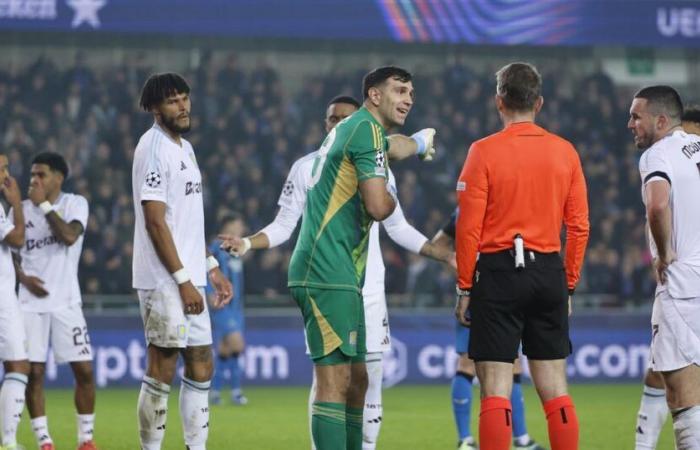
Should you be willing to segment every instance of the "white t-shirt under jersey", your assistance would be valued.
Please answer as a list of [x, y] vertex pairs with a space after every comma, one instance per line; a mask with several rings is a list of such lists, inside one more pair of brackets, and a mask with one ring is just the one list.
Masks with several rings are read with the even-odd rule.
[[[84, 234], [80, 235], [72, 245], [68, 246], [59, 241], [54, 235], [43, 211], [28, 199], [23, 201], [23, 210], [25, 218], [25, 243], [19, 251], [22, 270], [26, 275], [35, 276], [44, 281], [43, 288], [48, 292], [48, 296], [41, 298], [35, 296], [21, 284], [19, 289], [19, 298], [21, 310], [29, 312], [50, 312], [81, 304], [81, 295], [78, 277], [78, 268], [82, 250]], [[52, 207], [66, 223], [77, 221], [86, 229], [89, 211], [87, 199], [79, 195], [61, 192]]]
[[14, 223], [5, 213], [4, 207], [0, 203], [0, 301], [4, 301], [8, 298], [14, 298], [15, 282], [16, 276], [12, 258], [11, 249], [8, 245], [2, 242], [14, 228]]
[[[291, 168], [278, 201], [278, 205], [289, 210], [290, 214], [295, 213], [297, 222], [304, 211], [308, 190], [311, 185], [312, 170], [318, 150], [304, 156], [296, 161]], [[379, 223], [375, 222], [370, 229], [366, 271], [362, 294], [365, 299], [377, 298], [373, 294], [384, 293], [385, 270], [379, 240]], [[395, 240], [395, 235], [390, 230], [405, 228], [417, 233], [413, 228], [408, 225], [400, 205], [398, 203], [393, 213], [386, 219], [382, 223], [389, 233], [390, 237]], [[407, 240], [410, 244], [399, 242], [402, 246], [409, 245], [408, 250], [417, 253], [428, 239], [419, 234]], [[396, 181], [393, 174], [389, 169], [389, 184], [396, 190]]]
[[137, 289], [155, 289], [164, 283], [172, 282], [172, 276], [160, 261], [145, 227], [143, 208], [141, 202], [148, 200], [163, 202], [166, 206], [165, 220], [170, 230], [180, 260], [189, 274], [194, 285], [200, 287], [206, 286], [206, 256], [202, 184], [201, 175], [192, 146], [187, 140], [181, 139], [181, 147], [172, 139], [155, 123], [140, 139], [135, 150], [132, 174], [133, 197], [135, 212], [134, 252], [133, 259], [133, 287]]
[[[639, 169], [642, 181], [642, 195], [645, 205], [647, 200], [645, 194], [644, 186], [648, 183], [666, 179], [671, 185], [670, 204], [672, 215], [672, 247], [678, 257], [667, 270], [669, 292], [673, 298], [687, 298], [700, 296], [700, 204], [698, 200], [700, 193], [700, 136], [689, 134], [679, 130], [661, 139], [644, 152], [639, 163]], [[653, 256], [657, 258], [657, 248], [649, 232], [650, 248]]]

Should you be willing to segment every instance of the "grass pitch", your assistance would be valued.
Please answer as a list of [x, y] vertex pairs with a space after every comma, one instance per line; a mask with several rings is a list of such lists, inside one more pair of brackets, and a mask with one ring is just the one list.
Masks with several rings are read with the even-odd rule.
[[[212, 407], [208, 448], [212, 450], [226, 449], [243, 450], [307, 450], [309, 446], [306, 410], [308, 390], [300, 387], [282, 388], [246, 388], [250, 404], [241, 408], [226, 403]], [[378, 446], [379, 450], [446, 450], [455, 448], [456, 435], [451, 412], [449, 386], [400, 386], [386, 390], [384, 400], [384, 421]], [[641, 383], [621, 385], [578, 385], [571, 388], [581, 425], [581, 450], [618, 450], [634, 448], [634, 432], [641, 391]], [[101, 450], [138, 450], [136, 418], [137, 391], [129, 389], [109, 389], [97, 391], [96, 441]], [[47, 408], [50, 430], [58, 450], [76, 448], [76, 422], [72, 402], [72, 391], [53, 390], [47, 392]], [[527, 386], [525, 390], [528, 431], [538, 442], [547, 444], [546, 424], [533, 387]], [[184, 449], [177, 405], [177, 388], [171, 393], [168, 426], [163, 449]], [[19, 442], [29, 449], [36, 448], [25, 411], [20, 429]], [[672, 429], [669, 418], [661, 436], [658, 449], [673, 449]], [[477, 431], [478, 404], [473, 407], [473, 432]], [[479, 393], [475, 390], [475, 400]]]

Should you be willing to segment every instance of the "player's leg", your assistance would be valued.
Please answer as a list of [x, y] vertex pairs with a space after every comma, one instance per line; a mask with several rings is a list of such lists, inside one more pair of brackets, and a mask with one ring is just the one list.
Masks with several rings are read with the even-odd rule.
[[514, 367], [513, 382], [513, 386], [511, 394], [511, 400], [513, 420], [513, 434], [514, 446], [516, 450], [544, 450], [542, 446], [538, 445], [530, 436], [527, 431], [524, 398], [522, 392], [522, 365], [520, 356], [515, 362]]
[[147, 367], [142, 382], [137, 407], [140, 444], [142, 450], [160, 450], [164, 436], [168, 409], [168, 400], [179, 354], [186, 345], [186, 322], [177, 288], [173, 286], [167, 286], [159, 290], [141, 290], [137, 292], [140, 304], [141, 315], [144, 323], [144, 332], [147, 345]]
[[700, 366], [693, 364], [681, 369], [663, 373], [668, 401], [668, 405], [672, 416], [677, 450], [700, 450]]
[[373, 450], [376, 448], [379, 434], [383, 418], [382, 393], [383, 366], [382, 353], [377, 352], [367, 353], [366, 367], [368, 384], [365, 398], [363, 416], [364, 423], [363, 428], [363, 450]]
[[391, 349], [391, 340], [388, 314], [385, 292], [379, 291], [373, 294], [363, 295], [363, 306], [365, 329], [365, 341], [367, 350], [366, 363], [368, 384], [364, 402], [362, 436], [362, 450], [374, 450], [377, 446], [383, 419], [382, 388], [383, 376], [383, 353]]
[[635, 450], [651, 450], [655, 449], [658, 438], [669, 412], [666, 398], [666, 393], [662, 375], [649, 369], [645, 374], [643, 392], [638, 413], [635, 440]]
[[[209, 392], [213, 370], [212, 338], [211, 325], [208, 308], [205, 301], [205, 308], [203, 312], [197, 315], [186, 315], [188, 323], [186, 334], [187, 346], [182, 353], [185, 367], [179, 398], [179, 406], [185, 443], [189, 450], [205, 450], [208, 436], [209, 416]], [[200, 293], [204, 298], [204, 290], [200, 288]]]
[[359, 315], [356, 343], [356, 355], [351, 358], [350, 381], [348, 388], [346, 404], [346, 432], [347, 436], [346, 445], [346, 450], [363, 450], [363, 433], [365, 398], [369, 383], [366, 362], [367, 347], [366, 346], [366, 325], [364, 311], [363, 301], [361, 296], [356, 296], [354, 300], [356, 301]]
[[678, 300], [670, 296], [666, 290], [658, 293], [654, 303], [652, 314], [652, 325], [651, 366], [653, 370], [662, 372], [666, 391], [667, 403], [672, 416], [677, 450], [700, 449], [700, 298], [694, 298]]
[[230, 351], [226, 345], [225, 338], [219, 330], [221, 329], [220, 324], [214, 319], [212, 324], [213, 328], [213, 340], [217, 347], [214, 371], [212, 378], [210, 394], [210, 404], [217, 405], [221, 403], [221, 392], [225, 383], [227, 368], [227, 361], [230, 356]]
[[54, 448], [48, 427], [48, 422], [45, 411], [45, 401], [43, 388], [45, 373], [45, 365], [48, 353], [50, 330], [51, 322], [49, 313], [43, 313], [23, 312], [24, 326], [28, 337], [27, 344], [27, 352], [30, 363], [30, 368], [25, 398], [30, 417], [32, 429], [39, 447], [43, 450]]
[[458, 323], [456, 325], [456, 337], [455, 348], [459, 356], [455, 375], [452, 381], [451, 388], [452, 408], [455, 422], [458, 434], [458, 450], [471, 450], [476, 448], [476, 443], [471, 432], [471, 412], [472, 406], [473, 388], [472, 384], [475, 376], [475, 369], [473, 361], [468, 357], [469, 337], [469, 329]]
[[14, 449], [17, 445], [16, 436], [18, 427], [25, 404], [25, 395], [30, 367], [26, 350], [26, 335], [21, 313], [19, 309], [17, 300], [12, 294], [0, 307], [0, 359], [4, 361], [4, 376], [0, 390], [0, 417], [2, 421], [2, 446], [7, 449]]
[[[316, 394], [312, 407], [312, 435], [314, 444], [317, 450], [347, 449], [346, 412], [347, 397], [351, 374], [350, 360], [357, 355], [360, 349], [360, 341], [364, 348], [364, 327], [361, 341], [359, 336], [362, 302], [358, 293], [347, 291], [336, 291], [301, 288], [290, 288], [291, 294], [300, 308], [304, 319], [307, 342], [314, 365], [316, 380]], [[361, 444], [361, 421], [360, 423], [360, 446]], [[364, 359], [365, 347], [361, 354]]]
[[243, 405], [247, 404], [248, 400], [243, 394], [241, 379], [240, 356], [245, 351], [245, 342], [242, 333], [238, 330], [227, 335], [226, 339], [231, 352], [227, 363], [227, 367], [230, 374], [231, 392], [231, 398], [233, 403], [237, 405]]
[[27, 386], [30, 367], [28, 360], [5, 361], [3, 364], [5, 373], [0, 391], [0, 416], [2, 419], [2, 446], [8, 449], [12, 449], [16, 447], [17, 443], [16, 437], [17, 431], [25, 403], [25, 393]]
[[95, 414], [95, 394], [96, 390], [92, 362], [92, 351], [86, 322], [80, 305], [74, 305], [70, 307], [51, 313], [51, 342], [56, 362], [60, 364], [69, 362], [75, 379], [74, 401], [77, 414], [76, 419], [79, 450], [90, 450], [96, 448], [93, 441]]
[[534, 269], [529, 273], [536, 293], [525, 309], [525, 326], [523, 332], [523, 354], [527, 356], [532, 379], [543, 406], [547, 423], [551, 450], [578, 450], [579, 428], [578, 421], [573, 401], [568, 392], [566, 373], [566, 359], [571, 353], [571, 343], [569, 335], [569, 298], [566, 286], [566, 278], [561, 259], [558, 254], [538, 254]]

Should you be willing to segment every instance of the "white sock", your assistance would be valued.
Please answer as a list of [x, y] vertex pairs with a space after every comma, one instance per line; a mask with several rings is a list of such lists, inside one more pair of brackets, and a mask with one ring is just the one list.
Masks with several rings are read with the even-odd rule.
[[311, 444], [311, 450], [316, 450], [315, 445], [313, 441], [312, 426], [312, 416], [313, 404], [315, 400], [317, 385], [315, 371], [314, 372], [312, 384], [309, 395], [308, 406], [308, 415], [309, 433]]
[[77, 414], [78, 441], [79, 445], [83, 444], [85, 442], [93, 440], [95, 413], [91, 414]]
[[528, 433], [525, 434], [514, 438], [515, 443], [518, 445], [524, 446], [531, 442], [531, 438]]
[[7, 446], [16, 445], [16, 436], [17, 430], [25, 404], [25, 392], [28, 379], [28, 376], [20, 373], [13, 372], [5, 374], [0, 393], [0, 412], [2, 419], [2, 445]]
[[365, 397], [363, 432], [363, 450], [375, 450], [382, 421], [383, 410], [382, 405], [382, 379], [383, 375], [382, 358], [381, 353], [371, 353], [367, 355], [367, 360], [366, 364], [369, 382], [367, 391]]
[[144, 376], [139, 394], [137, 410], [140, 440], [142, 450], [160, 450], [162, 441], [165, 433], [170, 386], [151, 377]]
[[185, 443], [190, 450], [205, 450], [205, 445], [207, 440], [209, 427], [209, 406], [208, 402], [210, 385], [210, 381], [202, 382], [193, 381], [183, 377], [180, 391], [179, 402], [180, 413], [184, 434]]
[[47, 418], [46, 416], [42, 416], [31, 419], [31, 426], [38, 444], [40, 448], [40, 446], [47, 443], [53, 443], [48, 429]]
[[700, 405], [696, 405], [688, 408], [682, 408], [672, 411], [673, 423], [677, 450], [700, 450]]
[[660, 433], [666, 420], [668, 413], [668, 408], [666, 400], [665, 390], [644, 385], [644, 388], [638, 415], [635, 438], [635, 450], [655, 450]]

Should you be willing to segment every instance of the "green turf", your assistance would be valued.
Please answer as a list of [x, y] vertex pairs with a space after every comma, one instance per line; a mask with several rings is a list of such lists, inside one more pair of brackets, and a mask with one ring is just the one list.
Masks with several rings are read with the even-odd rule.
[[[251, 403], [244, 407], [235, 407], [228, 404], [212, 407], [208, 449], [261, 450], [306, 450], [308, 446], [306, 408], [307, 402], [307, 390], [302, 388], [250, 388], [245, 391]], [[378, 448], [382, 450], [442, 450], [455, 448], [456, 439], [450, 406], [449, 386], [422, 387], [416, 386], [403, 386], [385, 390], [384, 420]], [[642, 385], [580, 385], [571, 387], [581, 425], [581, 450], [617, 450], [634, 448], [634, 429]], [[110, 389], [98, 391], [96, 441], [102, 450], [138, 450], [136, 419], [137, 390]], [[75, 418], [72, 408], [72, 395], [71, 391], [48, 391], [47, 402], [50, 430], [59, 450], [75, 448]], [[527, 421], [530, 433], [539, 442], [547, 443], [544, 418], [532, 388], [526, 387], [525, 392], [528, 414]], [[177, 390], [171, 396], [168, 426], [163, 449], [184, 449], [177, 407]], [[19, 441], [30, 449], [35, 447], [25, 414], [22, 422]], [[660, 440], [659, 449], [673, 449], [671, 423], [667, 423]], [[473, 430], [477, 431], [476, 420], [478, 413], [473, 413]]]

